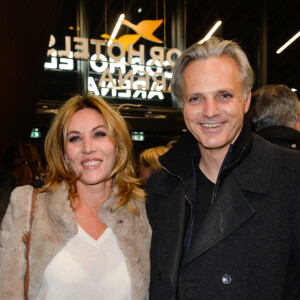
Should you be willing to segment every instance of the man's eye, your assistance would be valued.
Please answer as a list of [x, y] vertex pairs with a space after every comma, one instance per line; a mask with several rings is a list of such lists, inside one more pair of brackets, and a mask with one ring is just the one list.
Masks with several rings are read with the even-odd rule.
[[190, 97], [188, 101], [190, 102], [194, 102], [200, 99], [197, 97], [191, 97], [191, 99]]
[[221, 95], [222, 100], [223, 99], [227, 99], [232, 97], [232, 95], [228, 93], [225, 93]]
[[98, 131], [95, 133], [95, 137], [102, 137], [106, 136], [106, 133], [102, 131]]
[[69, 142], [72, 142], [70, 143], [77, 141], [81, 140], [80, 139], [79, 136], [73, 136], [69, 138]]

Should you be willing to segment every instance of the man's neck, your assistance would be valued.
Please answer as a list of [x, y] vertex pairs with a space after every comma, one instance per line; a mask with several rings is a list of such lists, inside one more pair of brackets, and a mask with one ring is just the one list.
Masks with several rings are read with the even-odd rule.
[[200, 146], [199, 145], [201, 156], [199, 164], [199, 167], [203, 173], [208, 179], [214, 183], [216, 183], [219, 172], [225, 157], [228, 151], [229, 147], [224, 148], [220, 149], [206, 149]]

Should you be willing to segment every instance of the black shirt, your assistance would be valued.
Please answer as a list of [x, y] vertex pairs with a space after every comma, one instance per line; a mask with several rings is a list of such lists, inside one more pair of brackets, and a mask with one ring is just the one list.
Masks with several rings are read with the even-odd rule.
[[192, 244], [205, 219], [211, 204], [212, 197], [215, 184], [208, 179], [198, 167], [197, 178], [196, 196], [195, 211], [194, 227], [193, 229]]

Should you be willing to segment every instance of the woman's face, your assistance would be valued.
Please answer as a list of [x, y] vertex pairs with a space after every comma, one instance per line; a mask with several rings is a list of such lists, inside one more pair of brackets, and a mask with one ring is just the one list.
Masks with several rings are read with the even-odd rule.
[[103, 118], [101, 114], [95, 110], [90, 108], [86, 108], [76, 112], [71, 118], [67, 130], [67, 139], [65, 157], [66, 162], [68, 163], [76, 175], [81, 175], [79, 181], [86, 185], [96, 185], [105, 181], [115, 166], [118, 150], [112, 141], [107, 137], [107, 129]]

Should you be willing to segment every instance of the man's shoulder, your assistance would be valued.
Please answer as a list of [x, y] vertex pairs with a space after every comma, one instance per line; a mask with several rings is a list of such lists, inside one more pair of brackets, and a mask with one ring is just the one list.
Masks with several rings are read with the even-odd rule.
[[266, 176], [277, 176], [281, 178], [287, 174], [291, 174], [287, 177], [289, 177], [291, 181], [296, 180], [300, 180], [300, 153], [296, 151], [271, 143], [259, 136], [254, 134], [253, 143], [252, 149], [248, 159], [246, 159], [246, 163], [245, 165], [249, 166], [254, 170], [263, 174]]
[[152, 194], [159, 194], [163, 196], [169, 196], [171, 191], [173, 191], [180, 181], [180, 179], [179, 178], [168, 173], [166, 170], [163, 169], [159, 171], [152, 174], [148, 179], [146, 185], [146, 191], [147, 195]]
[[300, 178], [300, 155], [296, 152], [277, 145], [272, 144], [255, 134], [253, 134], [253, 139], [252, 146], [250, 151], [243, 161], [234, 168], [233, 175], [236, 181], [241, 189], [247, 191], [259, 193], [264, 193], [268, 192], [275, 179], [283, 185], [287, 182], [297, 182]]
[[297, 151], [269, 142], [259, 135], [255, 134], [253, 134], [253, 146], [257, 148], [258, 152], [260, 152], [264, 151], [268, 156], [272, 156], [274, 161], [277, 162], [285, 162], [289, 164], [290, 163], [299, 162], [300, 160], [300, 153]]
[[263, 128], [256, 133], [261, 136], [268, 141], [274, 144], [276, 144], [289, 149], [299, 151], [300, 153], [300, 132], [292, 128], [286, 126], [280, 125], [272, 125]]

